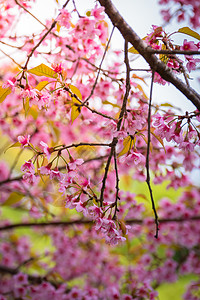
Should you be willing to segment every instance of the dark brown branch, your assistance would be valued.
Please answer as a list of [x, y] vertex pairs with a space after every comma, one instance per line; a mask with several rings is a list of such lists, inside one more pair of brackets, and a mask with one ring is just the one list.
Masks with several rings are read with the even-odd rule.
[[98, 0], [101, 5], [105, 7], [105, 11], [107, 15], [108, 15], [114, 26], [116, 26], [126, 41], [130, 42], [136, 50], [140, 53], [150, 66], [152, 70], [156, 71], [163, 79], [171, 83], [182, 93], [196, 106], [199, 111], [200, 109], [200, 95], [196, 91], [189, 87], [184, 83], [177, 77], [175, 75], [172, 70], [168, 67], [161, 61], [157, 57], [155, 54], [150, 53], [151, 49], [133, 30], [125, 21], [124, 19], [113, 5], [111, 0]]
[[[15, 275], [19, 272], [18, 269], [11, 268], [6, 266], [0, 265], [0, 273], [4, 273], [8, 274]], [[42, 283], [43, 280], [45, 280], [45, 278], [39, 277], [28, 275], [28, 279], [33, 283], [38, 284]]]
[[[2, 185], [16, 181], [20, 181], [23, 180], [23, 176], [15, 176], [17, 177], [9, 178], [8, 178], [2, 181], [0, 181], [0, 186]], [[107, 158], [108, 156], [109, 155], [104, 155], [102, 156], [101, 156], [90, 158], [84, 161], [83, 164], [93, 161], [97, 160], [101, 160]], [[66, 169], [66, 166], [63, 166], [58, 168], [59, 171], [62, 170]]]
[[151, 186], [150, 178], [149, 161], [150, 150], [151, 136], [151, 130], [150, 132], [151, 126], [151, 109], [152, 95], [153, 87], [154, 75], [154, 71], [152, 71], [152, 76], [150, 92], [149, 104], [148, 115], [148, 138], [147, 145], [146, 164], [146, 171], [147, 175], [146, 176], [146, 180], [148, 187], [149, 190], [152, 207], [154, 214], [156, 227], [156, 231], [155, 238], [158, 238], [159, 225], [157, 212], [156, 209], [153, 194]]
[[[130, 89], [130, 68], [128, 58], [128, 43], [125, 39], [125, 56], [124, 60], [126, 65], [126, 89], [122, 105], [118, 121], [117, 126], [117, 131], [119, 131], [121, 127], [121, 125], [124, 115], [126, 111], [126, 106]], [[118, 138], [114, 137], [111, 145], [111, 149], [110, 152], [105, 169], [104, 177], [103, 177], [101, 190], [100, 199], [100, 205], [103, 206], [103, 196], [106, 185], [106, 181], [110, 164], [111, 162], [111, 161], [113, 154], [114, 156], [115, 148], [118, 142]]]
[[130, 83], [130, 68], [128, 56], [128, 43], [125, 39], [125, 47], [124, 45], [125, 53], [124, 60], [126, 67], [126, 89], [124, 97], [123, 102], [120, 113], [119, 118], [119, 120], [117, 124], [117, 131], [121, 130], [120, 129], [123, 118], [126, 111], [126, 106], [129, 94], [131, 88]]
[[184, 50], [161, 50], [155, 49], [148, 47], [147, 51], [150, 53], [155, 54], [164, 54], [168, 55], [166, 54], [172, 55], [176, 54], [185, 55], [200, 55], [200, 51]]
[[102, 184], [100, 196], [100, 204], [102, 208], [103, 204], [103, 201], [104, 193], [106, 185], [106, 182], [108, 174], [109, 168], [113, 154], [114, 154], [115, 147], [118, 141], [118, 140], [115, 136], [113, 139], [111, 148], [106, 165], [104, 175], [102, 182]]
[[119, 195], [119, 178], [118, 169], [117, 162], [116, 149], [114, 149], [114, 162], [116, 177], [116, 185], [115, 187], [116, 191], [115, 204], [114, 202], [115, 207], [114, 216], [113, 214], [113, 219], [116, 219], [116, 215], [118, 210], [118, 200], [120, 200]]
[[[19, 223], [2, 226], [0, 227], [0, 231], [7, 231], [18, 228], [28, 228], [35, 227], [33, 228], [48, 227], [54, 227], [61, 226], [66, 227], [74, 225], [92, 225], [94, 222], [92, 220], [82, 219], [77, 219], [79, 220], [68, 221], [64, 221], [46, 222], [35, 222]], [[171, 223], [172, 222], [178, 223], [196, 221], [200, 221], [200, 215], [188, 218], [167, 218], [159, 219], [159, 224]], [[124, 221], [127, 224], [135, 224], [142, 225], [145, 221], [141, 219], [128, 219]]]
[[[58, 288], [61, 283], [57, 283], [51, 280], [48, 280], [48, 277], [47, 279], [45, 275], [44, 277], [38, 276], [28, 275], [28, 279], [31, 283], [36, 284], [41, 284], [43, 281], [47, 281], [51, 283], [54, 287]], [[18, 268], [13, 268], [2, 265], [0, 265], [0, 274], [6, 274], [15, 275], [19, 273], [19, 272]], [[67, 289], [66, 292], [68, 291]]]
[[61, 151], [66, 149], [73, 148], [73, 147], [77, 148], [81, 146], [89, 146], [94, 147], [92, 146], [101, 147], [110, 147], [111, 145], [111, 143], [107, 144], [109, 143], [88, 143], [83, 142], [76, 144], [72, 144], [68, 146], [64, 146], [61, 148], [56, 149], [53, 151]]

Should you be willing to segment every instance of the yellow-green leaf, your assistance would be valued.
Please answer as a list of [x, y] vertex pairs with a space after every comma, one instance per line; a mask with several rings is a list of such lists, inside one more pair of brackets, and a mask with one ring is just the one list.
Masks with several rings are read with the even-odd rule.
[[93, 205], [94, 203], [97, 207], [98, 205], [98, 203], [95, 198], [91, 199], [93, 200]]
[[23, 102], [23, 106], [25, 113], [25, 118], [27, 116], [29, 109], [29, 97], [27, 97]]
[[38, 116], [38, 109], [36, 105], [34, 105], [30, 107], [29, 111], [29, 115], [31, 115], [32, 116], [34, 120], [36, 120]]
[[[143, 134], [140, 132], [138, 132], [137, 135], [141, 136], [145, 142], [147, 145], [148, 143], [148, 141], [144, 134]], [[152, 147], [152, 143], [150, 141], [150, 149], [151, 153], [153, 149]]]
[[147, 85], [147, 84], [144, 78], [141, 77], [135, 74], [132, 74], [132, 78], [141, 80], [142, 81]]
[[[166, 65], [168, 61], [168, 59], [169, 59], [167, 55], [163, 54], [160, 54], [159, 57], [159, 59], [165, 63]], [[167, 49], [166, 45], [162, 44], [162, 50], [166, 50]]]
[[66, 201], [67, 200], [63, 199], [63, 197], [60, 197], [56, 199], [52, 202], [49, 204], [55, 207], [65, 207], [66, 203]]
[[123, 144], [124, 148], [122, 150], [118, 155], [118, 157], [119, 157], [125, 154], [129, 151], [130, 151], [134, 143], [134, 138], [132, 136], [128, 136], [124, 139]]
[[72, 105], [71, 112], [71, 118], [72, 124], [77, 117], [78, 117], [81, 112], [81, 108], [80, 103], [81, 105], [81, 101], [77, 100], [79, 99], [82, 100], [82, 96], [79, 90], [79, 89], [72, 85], [69, 85], [69, 90], [70, 88], [71, 92], [77, 96], [77, 98], [72, 96], [70, 93], [69, 93], [72, 99], [72, 103], [71, 107]]
[[[135, 54], [139, 54], [139, 53], [132, 45], [132, 47], [128, 49], [128, 52]], [[146, 39], [146, 35], [144, 38], [141, 39], [144, 40]]]
[[89, 18], [91, 15], [91, 11], [87, 11], [86, 14]]
[[10, 206], [15, 204], [19, 202], [24, 196], [21, 194], [19, 194], [15, 192], [11, 193], [7, 200], [3, 203], [3, 206]]
[[[80, 90], [76, 87], [72, 85], [69, 85], [69, 88], [72, 92], [74, 94], [81, 100], [82, 100], [82, 96]], [[73, 102], [75, 98], [76, 101], [77, 99], [76, 98], [71, 96], [71, 93], [70, 95], [72, 99]], [[80, 101], [77, 102], [80, 103]]]
[[40, 168], [38, 156], [36, 160], [37, 172], [38, 174], [44, 183], [42, 175], [40, 171]]
[[7, 148], [4, 152], [4, 153], [9, 149], [15, 147], [20, 147], [21, 145], [21, 143], [19, 142], [17, 142], [13, 144]]
[[79, 101], [77, 100], [76, 99], [77, 103], [75, 103], [72, 105], [71, 114], [71, 120], [73, 124], [74, 121], [79, 115], [81, 111], [81, 108], [79, 104], [78, 105]]
[[154, 133], [154, 130], [156, 129], [152, 128], [150, 130], [151, 133], [160, 143], [162, 145], [165, 152], [166, 154], [166, 150], [162, 139]]
[[57, 22], [56, 27], [57, 32], [59, 33], [60, 32], [61, 24], [60, 26], [59, 22]]
[[40, 91], [50, 82], [47, 81], [43, 81], [39, 82], [37, 86], [34, 88]]
[[187, 35], [191, 36], [199, 40], [200, 40], [200, 35], [199, 34], [188, 27], [182, 27], [184, 28], [180, 28], [178, 31], [178, 32], [183, 33]]
[[2, 103], [11, 92], [12, 90], [9, 88], [2, 88], [2, 86], [0, 86], [0, 103]]
[[120, 108], [121, 107], [117, 104], [111, 103], [110, 101], [106, 100], [101, 103], [106, 104], [108, 104], [114, 107]]
[[166, 102], [166, 103], [159, 104], [161, 105], [159, 106], [168, 107], [172, 107], [180, 111], [182, 110], [178, 107]]
[[46, 65], [44, 64], [40, 64], [40, 65], [36, 67], [29, 70], [28, 71], [29, 73], [39, 76], [43, 76], [53, 78], [57, 78], [58, 76], [53, 69], [52, 69]]
[[139, 84], [137, 84], [136, 88], [140, 91], [141, 91], [145, 99], [149, 99], [148, 98], [143, 89], [141, 85]]

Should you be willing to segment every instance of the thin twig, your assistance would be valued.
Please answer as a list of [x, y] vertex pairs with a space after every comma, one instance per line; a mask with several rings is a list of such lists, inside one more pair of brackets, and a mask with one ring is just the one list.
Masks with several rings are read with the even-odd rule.
[[130, 71], [139, 71], [150, 72], [152, 70], [150, 69], [130, 69]]
[[[96, 110], [91, 108], [86, 104], [85, 105], [78, 96], [72, 92], [68, 86], [65, 86], [64, 90], [65, 90], [70, 93], [71, 97], [73, 98], [73, 97], [79, 101], [80, 102], [80, 107], [83, 106], [85, 107], [93, 113], [97, 114], [103, 117], [111, 120], [116, 120], [113, 117], [106, 115]], [[78, 108], [79, 104], [78, 104], [76, 104]]]
[[[59, 13], [56, 19], [52, 22], [51, 26], [50, 27], [47, 31], [41, 38], [37, 44], [33, 47], [30, 53], [27, 58], [26, 62], [23, 68], [22, 68], [23, 70], [20, 80], [24, 77], [24, 74], [27, 69], [28, 64], [30, 59], [35, 51], [41, 44], [47, 36], [52, 30], [56, 25], [57, 24], [57, 20], [59, 16], [62, 13]], [[68, 4], [69, 0], [61, 7], [63, 8]], [[14, 0], [16, 1], [18, 0]], [[46, 29], [46, 26], [45, 27]]]
[[1, 49], [0, 50], [1, 52], [11, 60], [17, 65], [21, 68], [20, 69], [24, 68], [17, 62], [8, 54], [6, 53]]
[[104, 193], [106, 185], [106, 182], [108, 174], [109, 168], [113, 154], [114, 154], [115, 147], [118, 141], [119, 140], [115, 137], [114, 136], [112, 143], [111, 149], [110, 152], [106, 165], [104, 175], [102, 182], [102, 184], [100, 196], [100, 206], [103, 207], [103, 203]]
[[83, 104], [88, 103], [86, 102], [90, 99], [94, 92], [95, 88], [97, 84], [98, 79], [101, 71], [101, 67], [105, 58], [106, 54], [107, 51], [112, 38], [112, 36], [114, 32], [115, 26], [113, 26], [110, 36], [105, 49], [99, 66], [97, 75], [90, 94], [83, 103]]
[[[0, 186], [6, 184], [16, 181], [20, 181], [23, 180], [23, 176], [21, 175], [22, 176], [17, 176], [13, 178], [8, 178], [2, 181], [0, 181]], [[89, 163], [89, 162], [97, 160], [102, 160], [108, 157], [108, 155], [104, 155], [102, 156], [90, 158], [86, 160], [84, 160], [83, 164]], [[60, 166], [62, 167], [58, 167], [59, 172], [60, 171], [66, 169], [66, 166]]]
[[115, 205], [114, 203], [115, 207], [115, 211], [114, 212], [113, 219], [116, 219], [116, 215], [118, 210], [118, 200], [120, 200], [119, 195], [119, 179], [118, 168], [117, 163], [116, 150], [114, 147], [114, 164], [115, 168], [116, 180], [116, 187], [115, 185], [116, 192]]
[[25, 11], [29, 14], [37, 21], [44, 27], [47, 29], [48, 29], [45, 24], [44, 24], [36, 17], [27, 9], [21, 4], [17, 1], [19, 0], [15, 0], [15, 3]]
[[147, 173], [146, 180], [148, 187], [150, 195], [151, 202], [152, 204], [152, 208], [154, 213], [156, 228], [155, 238], [158, 238], [159, 225], [157, 212], [156, 209], [151, 186], [150, 179], [149, 160], [150, 151], [151, 135], [150, 128], [151, 130], [151, 109], [152, 95], [153, 87], [154, 73], [155, 73], [153, 69], [152, 71], [152, 76], [150, 92], [149, 104], [148, 117], [148, 138], [147, 145], [146, 164], [146, 171]]
[[62, 148], [58, 148], [54, 150], [54, 152], [57, 151], [63, 151], [63, 150], [75, 147], [76, 148], [82, 146], [89, 146], [94, 147], [92, 146], [99, 147], [110, 147], [111, 145], [111, 143], [92, 143], [80, 142], [82, 143], [75, 144], [71, 144], [67, 146], [64, 146], [63, 144]]

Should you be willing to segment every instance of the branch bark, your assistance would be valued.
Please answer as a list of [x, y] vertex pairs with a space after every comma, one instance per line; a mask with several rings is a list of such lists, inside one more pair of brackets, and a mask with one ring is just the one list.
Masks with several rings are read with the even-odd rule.
[[101, 5], [105, 8], [106, 13], [115, 27], [117, 27], [120, 32], [126, 41], [130, 42], [132, 45], [146, 61], [150, 65], [151, 69], [158, 73], [163, 79], [171, 83], [183, 94], [195, 105], [198, 110], [200, 110], [200, 96], [193, 88], [189, 87], [178, 78], [174, 74], [172, 70], [168, 67], [161, 61], [159, 60], [155, 54], [152, 54], [152, 50], [134, 31], [127, 23], [124, 19], [120, 14], [113, 4], [111, 0], [98, 0]]

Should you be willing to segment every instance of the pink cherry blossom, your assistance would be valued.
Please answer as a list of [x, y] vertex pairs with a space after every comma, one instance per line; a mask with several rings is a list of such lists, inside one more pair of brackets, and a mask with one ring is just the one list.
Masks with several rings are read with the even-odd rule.
[[27, 161], [22, 165], [21, 170], [23, 172], [27, 172], [27, 171], [31, 173], [34, 173], [35, 172], [35, 168], [31, 160]]
[[3, 82], [2, 88], [6, 88], [4, 89], [9, 88], [13, 91], [11, 92], [15, 92], [16, 80], [16, 78], [12, 78], [12, 79], [9, 80], [9, 78], [4, 84]]
[[67, 11], [69, 10], [63, 9], [58, 10], [60, 11], [60, 13], [57, 20], [59, 21], [60, 25], [65, 27], [65, 28], [69, 29], [71, 26], [70, 19], [71, 21], [71, 14]]
[[21, 144], [24, 149], [24, 146], [28, 146], [30, 142], [30, 135], [26, 136], [28, 137], [24, 136], [18, 136], [18, 142], [21, 143]]
[[185, 50], [183, 51], [192, 50], [197, 51], [198, 49], [198, 48], [194, 43], [193, 41], [188, 41], [185, 39], [184, 38], [183, 46], [180, 47], [180, 50]]
[[68, 164], [68, 168], [72, 171], [76, 169], [78, 165], [79, 166], [81, 165], [85, 162], [84, 161], [83, 159], [75, 159], [71, 158], [69, 163]]
[[44, 153], [49, 161], [51, 154], [53, 150], [53, 148], [49, 148], [48, 146], [45, 142], [41, 141], [40, 144], [43, 148]]
[[200, 63], [200, 59], [195, 58], [197, 59], [195, 59], [191, 57], [188, 57], [187, 55], [187, 61], [188, 61], [186, 65], [187, 68], [190, 73], [191, 71], [196, 69], [196, 65], [199, 61]]
[[[40, 9], [40, 1], [31, 0], [23, 1], [1, 1], [0, 32], [3, 59], [6, 55], [7, 63], [1, 63], [0, 128], [2, 137], [1, 156], [0, 171], [0, 201], [3, 205], [0, 214], [0, 299], [66, 300], [75, 299], [95, 300], [102, 299], [127, 299], [155, 300], [159, 297], [157, 287], [175, 282], [182, 276], [199, 276], [200, 270], [199, 255], [200, 217], [200, 191], [198, 186], [200, 137], [199, 128], [198, 94], [191, 88], [196, 72], [190, 77], [187, 73], [198, 68], [199, 56], [172, 54], [160, 55], [159, 50], [198, 51], [200, 47], [198, 39], [193, 43], [191, 35], [181, 43], [176, 39], [183, 36], [179, 26], [173, 31], [165, 31], [164, 25], [153, 25], [149, 32], [143, 35], [144, 46], [158, 51], [153, 55], [144, 48], [140, 56], [144, 56], [152, 67], [146, 71], [136, 66], [138, 54], [127, 53], [120, 46], [117, 51], [112, 44], [113, 38], [109, 41], [112, 25], [109, 18], [104, 19], [109, 10], [96, 3], [82, 12], [77, 1], [66, 1], [61, 9], [60, 1], [55, 1], [55, 15], [50, 16], [46, 10], [41, 21], [35, 14], [35, 5]], [[168, 22], [177, 20], [192, 29], [200, 26], [199, 0], [160, 0], [158, 5], [166, 5], [160, 14]], [[167, 99], [167, 80], [191, 98], [196, 107], [183, 112], [176, 98]], [[153, 83], [153, 92], [150, 118], [149, 104], [151, 68], [155, 68], [154, 81], [164, 85], [159, 96]], [[194, 298], [200, 281], [196, 280], [185, 289], [185, 300]], [[30, 26], [24, 35], [17, 29], [24, 26], [27, 15], [38, 23], [37, 31]], [[156, 229], [155, 211], [152, 207], [151, 188], [159, 223], [158, 239], [154, 237]], [[125, 21], [113, 25], [126, 28]], [[126, 146], [127, 136], [132, 143]], [[118, 12], [111, 18], [118, 19]], [[148, 183], [148, 168], [151, 177]], [[7, 140], [9, 145], [22, 147], [7, 147]], [[139, 46], [137, 39], [133, 44]]]
[[94, 16], [95, 19], [98, 20], [103, 20], [104, 19], [104, 15], [102, 13], [104, 12], [104, 8], [103, 7], [99, 7], [98, 9], [97, 5], [95, 8], [91, 10], [91, 15]]

